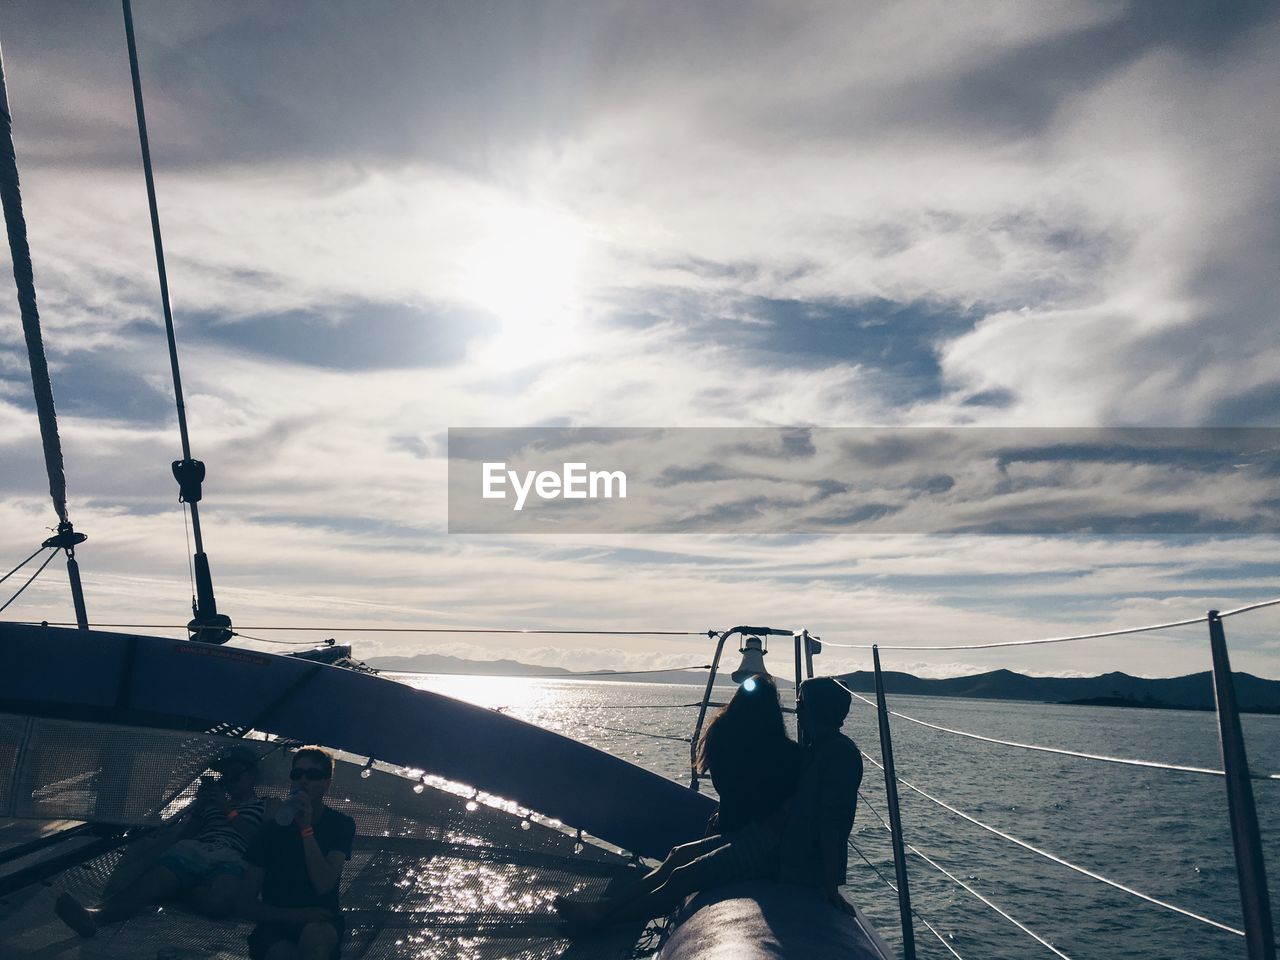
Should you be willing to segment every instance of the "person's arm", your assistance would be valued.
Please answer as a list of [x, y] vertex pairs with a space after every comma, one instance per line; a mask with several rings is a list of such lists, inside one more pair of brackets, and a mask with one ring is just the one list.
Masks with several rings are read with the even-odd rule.
[[263, 867], [255, 865], [247, 865], [241, 882], [237, 904], [237, 911], [240, 916], [253, 922], [262, 923], [302, 924], [316, 922], [332, 922], [334, 918], [331, 911], [321, 907], [303, 908], [287, 908], [271, 906], [263, 903], [260, 898], [265, 872]]
[[195, 837], [200, 833], [202, 826], [202, 816], [206, 809], [216, 804], [217, 798], [221, 793], [217, 786], [208, 778], [202, 777], [194, 800], [190, 805], [185, 813], [180, 832], [175, 841]]
[[846, 880], [847, 858], [847, 845], [856, 810], [857, 794], [862, 778], [861, 758], [856, 754], [850, 759], [840, 754], [827, 757], [820, 782], [818, 798], [818, 835], [822, 874], [822, 889], [827, 899], [841, 909], [849, 907], [839, 890]]
[[332, 850], [326, 855], [319, 845], [314, 835], [313, 812], [309, 798], [303, 793], [297, 798], [298, 810], [295, 822], [302, 836], [302, 846], [306, 870], [312, 885], [317, 893], [323, 895], [334, 889], [338, 883], [346, 856], [343, 850]]
[[262, 820], [256, 823], [248, 822], [237, 814], [233, 815], [234, 809], [228, 809], [227, 815], [229, 822], [239, 835], [247, 840], [252, 840], [269, 819], [273, 817], [280, 802], [272, 798], [265, 800]]

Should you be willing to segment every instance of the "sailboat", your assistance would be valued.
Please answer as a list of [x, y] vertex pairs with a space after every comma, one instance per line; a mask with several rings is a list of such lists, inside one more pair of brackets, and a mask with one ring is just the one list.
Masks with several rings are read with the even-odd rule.
[[[263, 784], [283, 784], [288, 746], [314, 742], [336, 751], [339, 769], [327, 801], [357, 821], [354, 857], [344, 874], [345, 957], [605, 958], [649, 955], [662, 935], [640, 924], [621, 925], [584, 939], [567, 938], [550, 906], [556, 894], [601, 894], [674, 846], [702, 836], [716, 801], [699, 792], [584, 744], [495, 712], [336, 663], [323, 651], [309, 656], [275, 655], [231, 647], [232, 622], [217, 606], [197, 513], [204, 468], [192, 455], [182, 397], [129, 1], [123, 0], [137, 111], [184, 454], [172, 469], [195, 526], [195, 601], [187, 640], [91, 628], [74, 550], [87, 539], [69, 520], [52, 389], [44, 356], [1, 63], [0, 88], [5, 130], [0, 180], [58, 530], [41, 548], [66, 558], [78, 625], [74, 628], [35, 623], [0, 622], [0, 820], [0, 943], [5, 957], [244, 957], [246, 926], [169, 909], [136, 917], [93, 941], [78, 941], [49, 908], [55, 889], [96, 900], [136, 870], [156, 836], [190, 803], [201, 776], [232, 741], [261, 757]], [[888, 959], [888, 949], [863, 916], [850, 917], [799, 890], [776, 887], [727, 890], [691, 906], [663, 953], [674, 960], [716, 956]]]

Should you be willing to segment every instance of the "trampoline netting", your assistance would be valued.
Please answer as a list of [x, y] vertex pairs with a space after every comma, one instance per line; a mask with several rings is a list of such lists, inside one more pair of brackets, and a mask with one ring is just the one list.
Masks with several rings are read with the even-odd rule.
[[[244, 958], [248, 923], [207, 920], [176, 904], [145, 911], [124, 924], [105, 926], [93, 940], [78, 939], [52, 913], [52, 901], [62, 890], [90, 903], [147, 868], [173, 837], [172, 821], [194, 797], [195, 781], [231, 742], [260, 754], [259, 794], [283, 796], [290, 759], [279, 741], [0, 715], [0, 812], [11, 829], [0, 828], [0, 882], [46, 857], [69, 858], [67, 869], [31, 882], [9, 883], [0, 904], [0, 953], [6, 957], [55, 958]], [[420, 782], [421, 771], [368, 768], [341, 753], [327, 802], [353, 818], [358, 826], [353, 855], [342, 876], [342, 901], [348, 930], [344, 958], [457, 958], [461, 960], [630, 957], [649, 953], [637, 943], [642, 927], [616, 928], [586, 942], [563, 938], [550, 904], [557, 893], [596, 895], [633, 870], [629, 858], [505, 801], [440, 781]], [[84, 836], [18, 857], [6, 856], [6, 835], [28, 839], [45, 825], [73, 821], [99, 824], [95, 849]], [[130, 827], [128, 843], [116, 844], [100, 835]], [[75, 857], [77, 842], [92, 855]], [[23, 852], [8, 842], [8, 853]]]

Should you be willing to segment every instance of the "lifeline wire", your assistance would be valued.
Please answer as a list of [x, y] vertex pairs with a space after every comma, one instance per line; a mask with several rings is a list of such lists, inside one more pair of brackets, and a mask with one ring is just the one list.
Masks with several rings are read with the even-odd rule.
[[2, 577], [0, 577], [0, 583], [2, 583], [20, 570], [43, 550], [47, 548], [43, 545], [38, 548], [30, 555]]
[[1066, 960], [1072, 959], [1039, 935], [1018, 921], [991, 901], [939, 865], [913, 845], [907, 843], [907, 849], [924, 860], [940, 872], [974, 896], [994, 911], [1036, 940], [1057, 956]]
[[[583, 677], [655, 674], [691, 670], [703, 670], [710, 669], [710, 664], [700, 664], [656, 669], [636, 670], [580, 672], [569, 672], [553, 674], [528, 674], [512, 675], [512, 679], [575, 679]], [[434, 675], [429, 672], [388, 670], [387, 672], [400, 675], [413, 676]]]
[[[1061, 755], [1133, 766], [1217, 776], [1225, 776], [1225, 772], [1217, 769], [1188, 766], [1086, 753], [1072, 750], [1002, 740], [938, 725], [909, 716], [893, 710], [888, 710], [892, 716], [938, 731], [993, 744]], [[852, 696], [873, 708], [878, 709], [877, 704], [840, 683]], [[1251, 774], [1251, 780], [1280, 780], [1280, 774]]]
[[1207, 615], [1178, 621], [1096, 633], [1027, 640], [957, 645], [918, 645], [851, 644], [822, 640], [825, 646], [859, 649], [904, 650], [962, 650], [985, 649], [1061, 643], [1141, 633], [1173, 628], [1207, 622]]
[[[1064, 957], [1064, 960], [1071, 960], [1064, 955], [1044, 939], [1019, 922], [1006, 912], [993, 903], [959, 880], [931, 860], [915, 847], [907, 843], [906, 848], [921, 857], [949, 878], [959, 885], [978, 899], [991, 909], [1045, 946], [1059, 956]], [[890, 825], [882, 815], [868, 802], [868, 806], [884, 828], [892, 834], [892, 829]], [[879, 871], [867, 860], [879, 877]], [[860, 790], [858, 796], [865, 800]], [[866, 859], [859, 850], [859, 855]], [[951, 949], [949, 945], [944, 942], [944, 945]], [[912, 908], [913, 915], [917, 912]], [[921, 916], [921, 920], [928, 924]], [[955, 954], [954, 949], [951, 953]], [[896, 893], [896, 887], [893, 888]], [[937, 935], [937, 931], [933, 932]]]
[[[823, 640], [825, 646], [853, 649], [872, 649], [877, 646], [883, 650], [964, 650], [1000, 648], [1069, 642], [1133, 634], [1173, 628], [1208, 622], [1208, 615], [1173, 622], [1087, 634], [1027, 640], [955, 645], [923, 645], [919, 646], [871, 644], [852, 644]], [[1280, 597], [1244, 606], [1219, 613], [1219, 619], [1279, 604]]]
[[[955, 815], [1016, 845], [1058, 864], [1153, 904], [1238, 936], [1245, 936], [1244, 931], [1151, 896], [1066, 860], [987, 824], [931, 795], [902, 778], [897, 776], [897, 782]], [[863, 757], [883, 771], [883, 766], [864, 752]]]
[[1219, 613], [1219, 618], [1225, 618], [1258, 609], [1275, 605], [1280, 604], [1280, 598], [1263, 601]]
[[51, 550], [50, 554], [40, 566], [14, 594], [2, 605], [0, 605], [0, 612], [10, 606], [40, 574], [57, 555], [56, 548]]
[[[957, 960], [965, 959], [951, 946], [939, 932], [916, 908], [912, 907], [911, 912], [913, 917], [923, 923], [929, 930]], [[894, 883], [886, 878], [874, 864], [862, 852], [850, 839], [849, 846], [871, 869], [881, 881], [896, 893], [898, 888]]]
[[639, 736], [643, 736], [658, 739], [673, 740], [687, 743], [691, 743], [691, 738], [660, 734], [601, 725], [597, 724], [595, 728], [603, 730]]
[[[634, 636], [689, 636], [706, 637], [706, 631], [645, 631], [566, 629], [444, 628], [413, 627], [317, 626], [286, 626], [265, 625], [247, 627], [256, 631], [262, 630], [300, 632], [353, 632], [376, 633], [467, 634], [497, 635], [501, 634], [532, 635]], [[123, 623], [98, 623], [91, 626], [99, 628], [186, 630], [187, 624]], [[46, 622], [48, 626], [78, 626], [71, 622]], [[21, 621], [33, 625], [38, 625], [34, 622]]]

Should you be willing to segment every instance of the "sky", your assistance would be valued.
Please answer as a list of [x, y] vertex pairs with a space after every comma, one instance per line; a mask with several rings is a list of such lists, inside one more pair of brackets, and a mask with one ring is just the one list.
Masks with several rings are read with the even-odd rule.
[[[1280, 109], [1280, 7], [1199, 2], [820, 2], [200, 3], [136, 0], [134, 13], [193, 451], [209, 468], [200, 513], [220, 609], [250, 635], [282, 639], [281, 625], [322, 625], [365, 657], [429, 652], [587, 669], [642, 669], [708, 662], [706, 631], [746, 623], [812, 631], [833, 642], [911, 646], [1020, 640], [1167, 622], [1280, 596], [1278, 538], [1238, 524], [1229, 534], [948, 535], [803, 531], [466, 534], [448, 532], [447, 430], [480, 427], [1060, 427], [1280, 427]], [[180, 453], [119, 5], [110, 0], [0, 6], [0, 32], [41, 313], [63, 440], [73, 522], [91, 539], [78, 551], [92, 622], [184, 624], [190, 609], [189, 552], [170, 464]], [[1202, 625], [1141, 636], [989, 651], [885, 651], [885, 667], [938, 676], [1006, 667], [1036, 674], [1172, 676], [1209, 669], [1207, 634]], [[16, 299], [0, 300], [0, 567], [24, 558], [53, 527]], [[1226, 621], [1234, 668], [1280, 679], [1280, 607]], [[697, 637], [395, 635], [360, 628], [416, 626], [688, 631]], [[71, 620], [63, 566], [55, 562], [3, 617]], [[1228, 507], [1240, 491], [1211, 484], [1174, 490], [1181, 501]], [[867, 668], [867, 651], [827, 647], [820, 672]], [[1099, 502], [1130, 481], [1113, 473], [1090, 480]]]

